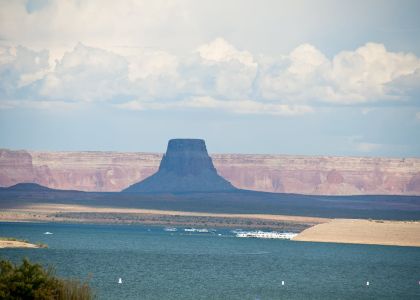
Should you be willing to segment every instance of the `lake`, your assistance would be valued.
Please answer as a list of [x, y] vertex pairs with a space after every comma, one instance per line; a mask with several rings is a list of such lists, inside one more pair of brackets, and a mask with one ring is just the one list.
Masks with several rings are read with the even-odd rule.
[[[106, 225], [39, 223], [0, 223], [0, 236], [10, 236], [48, 244], [49, 249], [0, 249], [0, 257], [20, 262], [23, 257], [28, 257], [31, 261], [54, 266], [60, 276], [84, 279], [90, 277], [90, 283], [100, 299], [420, 299], [420, 248], [408, 247], [297, 242], [286, 240], [266, 240], [235, 237], [230, 229], [221, 229], [208, 233], [185, 232], [182, 227], [176, 232], [165, 232], [162, 227], [131, 225]], [[118, 284], [118, 278], [122, 278], [123, 284]], [[47, 231], [54, 234], [46, 235]]]

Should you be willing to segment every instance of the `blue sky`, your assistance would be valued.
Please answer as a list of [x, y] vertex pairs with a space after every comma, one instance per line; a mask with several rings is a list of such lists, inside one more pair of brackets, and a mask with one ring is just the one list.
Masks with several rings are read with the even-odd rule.
[[364, 156], [420, 157], [420, 5], [419, 1], [235, 1], [12, 1], [0, 0], [0, 147], [13, 149], [56, 150], [164, 151], [168, 139], [180, 137], [205, 138], [210, 152]]

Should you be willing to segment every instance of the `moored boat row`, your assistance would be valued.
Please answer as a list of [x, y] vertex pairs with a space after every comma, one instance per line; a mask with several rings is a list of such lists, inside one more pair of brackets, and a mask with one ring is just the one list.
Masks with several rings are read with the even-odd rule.
[[241, 231], [236, 231], [236, 237], [247, 238], [254, 238], [275, 239], [290, 239], [296, 236], [297, 235], [296, 233], [278, 232], [274, 232], [254, 231], [247, 231], [239, 232]]

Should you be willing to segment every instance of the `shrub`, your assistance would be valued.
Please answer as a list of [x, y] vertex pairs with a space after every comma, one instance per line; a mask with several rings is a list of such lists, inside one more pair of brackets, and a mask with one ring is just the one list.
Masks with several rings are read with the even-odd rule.
[[0, 260], [0, 299], [32, 299], [37, 300], [56, 299], [60, 300], [93, 299], [94, 296], [89, 285], [85, 282], [82, 283], [76, 280], [61, 279], [55, 276], [55, 272], [52, 268], [44, 269], [41, 265], [32, 263], [26, 257], [20, 265], [16, 265], [6, 260]]

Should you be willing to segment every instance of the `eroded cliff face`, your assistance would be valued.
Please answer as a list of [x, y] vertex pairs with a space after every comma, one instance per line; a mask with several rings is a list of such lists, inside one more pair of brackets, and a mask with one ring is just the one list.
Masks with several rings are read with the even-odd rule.
[[[235, 187], [254, 190], [276, 192], [334, 195], [374, 194], [420, 195], [420, 158], [409, 158], [403, 159], [391, 158], [344, 157], [241, 154], [215, 154], [211, 156], [218, 173], [232, 183]], [[158, 169], [163, 154], [153, 153], [91, 152], [47, 152], [0, 150], [0, 186], [8, 186], [22, 182], [34, 182], [51, 188], [90, 191], [119, 191], [155, 173]]]
[[0, 149], [0, 186], [10, 186], [22, 182], [34, 182], [36, 178], [33, 168], [32, 157], [28, 152], [24, 151], [13, 151]]
[[90, 152], [48, 152], [0, 150], [0, 186], [8, 186], [22, 182], [34, 182], [51, 188], [62, 189], [70, 189], [86, 191], [118, 191], [134, 183], [155, 173], [161, 159], [161, 154], [147, 153]]
[[158, 172], [124, 190], [124, 192], [142, 193], [188, 192], [211, 192], [232, 191], [236, 189], [225, 179], [218, 174], [206, 149], [205, 141], [200, 139], [173, 139], [168, 142], [167, 150], [160, 163]]

